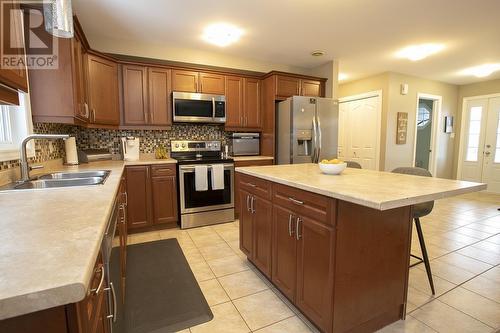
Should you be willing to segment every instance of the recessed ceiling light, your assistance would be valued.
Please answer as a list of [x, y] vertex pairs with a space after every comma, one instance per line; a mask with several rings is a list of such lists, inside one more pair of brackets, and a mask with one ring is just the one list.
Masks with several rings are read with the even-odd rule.
[[348, 75], [344, 73], [339, 73], [338, 78], [339, 82], [340, 81], [344, 80], [348, 78]]
[[325, 52], [320, 50], [314, 50], [316, 51], [312, 51], [311, 54], [312, 56], [317, 57], [325, 55]]
[[243, 33], [243, 30], [233, 25], [225, 23], [216, 23], [208, 26], [204, 29], [203, 34], [203, 39], [208, 42], [218, 46], [223, 47], [227, 46], [239, 40]]
[[427, 43], [427, 44], [412, 45], [402, 49], [396, 53], [396, 56], [400, 58], [406, 58], [412, 61], [416, 61], [421, 60], [444, 49], [444, 45], [442, 44]]
[[479, 66], [471, 67], [466, 69], [461, 72], [464, 75], [473, 75], [479, 78], [486, 77], [490, 75], [494, 72], [500, 70], [500, 63], [497, 63], [493, 64], [484, 64]]

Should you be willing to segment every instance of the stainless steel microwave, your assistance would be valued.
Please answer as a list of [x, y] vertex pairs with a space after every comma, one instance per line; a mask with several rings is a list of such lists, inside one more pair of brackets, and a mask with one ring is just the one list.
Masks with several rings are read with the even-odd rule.
[[178, 122], [214, 123], [226, 123], [225, 95], [218, 95], [197, 93], [177, 92], [172, 92], [173, 108], [173, 121]]

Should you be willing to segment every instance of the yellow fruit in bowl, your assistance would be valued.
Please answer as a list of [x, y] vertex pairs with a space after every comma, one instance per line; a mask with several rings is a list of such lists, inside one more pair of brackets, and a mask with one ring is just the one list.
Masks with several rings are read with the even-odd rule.
[[320, 162], [323, 164], [328, 164], [329, 162], [329, 160], [325, 159], [324, 159]]

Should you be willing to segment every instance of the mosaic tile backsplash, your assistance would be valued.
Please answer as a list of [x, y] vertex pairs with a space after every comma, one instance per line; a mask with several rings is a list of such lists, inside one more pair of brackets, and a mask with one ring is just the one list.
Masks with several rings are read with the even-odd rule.
[[[223, 144], [231, 145], [230, 135], [233, 133], [224, 131], [223, 126], [217, 125], [208, 125], [174, 124], [170, 130], [124, 130], [92, 129], [69, 125], [61, 124], [39, 123], [34, 123], [34, 133], [43, 134], [68, 134], [76, 138], [77, 147], [80, 149], [107, 149], [114, 154], [120, 154], [120, 138], [124, 136], [132, 136], [141, 138], [140, 149], [140, 153], [154, 153], [156, 147], [160, 145], [170, 148], [170, 140], [221, 140]], [[64, 158], [64, 142], [61, 140], [35, 140], [35, 157], [30, 159], [30, 163], [38, 163], [53, 159]], [[0, 162], [0, 171], [19, 166], [19, 160]]]

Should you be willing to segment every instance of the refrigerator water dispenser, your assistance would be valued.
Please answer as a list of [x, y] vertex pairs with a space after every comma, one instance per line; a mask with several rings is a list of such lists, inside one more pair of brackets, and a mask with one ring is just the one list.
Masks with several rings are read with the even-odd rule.
[[297, 155], [300, 156], [311, 156], [312, 150], [312, 132], [311, 130], [307, 130], [299, 129], [296, 134], [297, 144], [298, 145], [297, 150]]

